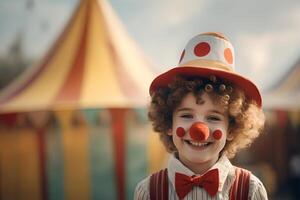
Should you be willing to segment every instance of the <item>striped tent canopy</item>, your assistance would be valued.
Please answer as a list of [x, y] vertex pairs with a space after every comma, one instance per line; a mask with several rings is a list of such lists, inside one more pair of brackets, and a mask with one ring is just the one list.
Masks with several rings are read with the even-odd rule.
[[153, 74], [147, 61], [135, 44], [125, 31], [111, 8], [105, 0], [81, 0], [78, 6], [64, 30], [52, 47], [41, 61], [36, 65], [30, 68], [15, 81], [0, 93], [0, 113], [32, 111], [39, 110], [56, 110], [62, 108], [93, 108], [97, 107], [114, 108], [128, 108], [145, 106], [147, 101], [149, 83], [153, 78]]
[[264, 107], [267, 109], [272, 109], [291, 110], [300, 109], [300, 58], [295, 64], [288, 72], [285, 76], [284, 76], [270, 89], [264, 93]]

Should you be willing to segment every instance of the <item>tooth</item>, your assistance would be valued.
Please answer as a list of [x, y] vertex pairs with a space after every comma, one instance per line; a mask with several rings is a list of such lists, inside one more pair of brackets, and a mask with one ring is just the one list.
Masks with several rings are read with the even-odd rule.
[[192, 145], [200, 147], [203, 146], [207, 145], [209, 143], [204, 143], [192, 141], [189, 142], [192, 144]]

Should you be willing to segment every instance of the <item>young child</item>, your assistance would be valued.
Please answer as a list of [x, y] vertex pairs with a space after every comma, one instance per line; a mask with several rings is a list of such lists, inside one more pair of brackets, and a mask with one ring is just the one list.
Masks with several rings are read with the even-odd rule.
[[261, 108], [262, 104], [261, 96], [255, 84], [234, 71], [234, 52], [233, 47], [229, 41], [222, 33], [205, 33], [193, 37], [188, 43], [182, 53], [178, 66], [160, 75], [154, 79], [150, 87], [151, 102], [149, 113], [149, 117], [153, 124], [154, 130], [160, 134], [160, 138], [168, 152], [172, 153], [167, 168], [152, 175], [141, 181], [137, 186], [135, 192], [135, 200], [172, 199], [234, 199], [238, 200], [247, 199], [267, 199], [266, 191], [261, 181], [247, 170], [233, 166], [228, 159], [234, 157], [239, 150], [250, 145], [260, 133], [264, 123], [264, 115]]

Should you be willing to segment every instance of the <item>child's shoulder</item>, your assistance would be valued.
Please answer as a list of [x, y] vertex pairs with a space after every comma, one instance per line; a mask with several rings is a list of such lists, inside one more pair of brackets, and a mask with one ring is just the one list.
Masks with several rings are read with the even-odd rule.
[[[235, 187], [235, 184], [243, 190], [248, 188], [248, 195], [249, 199], [259, 199], [266, 200], [268, 199], [266, 190], [263, 184], [260, 179], [251, 172], [246, 169], [234, 166], [230, 172], [229, 175], [229, 177], [233, 177], [233, 179], [230, 178], [230, 180], [235, 180], [230, 183], [232, 185], [229, 187]], [[248, 184], [245, 185], [245, 180]], [[244, 178], [247, 177], [249, 178]]]
[[149, 176], [145, 178], [137, 184], [136, 189], [135, 187], [134, 198], [136, 200], [143, 200], [150, 199], [149, 189], [150, 177], [152, 175]]
[[254, 196], [259, 196], [261, 200], [262, 199], [267, 199], [267, 193], [265, 188], [263, 184], [260, 179], [253, 174], [251, 173], [250, 177], [249, 186], [249, 195]]

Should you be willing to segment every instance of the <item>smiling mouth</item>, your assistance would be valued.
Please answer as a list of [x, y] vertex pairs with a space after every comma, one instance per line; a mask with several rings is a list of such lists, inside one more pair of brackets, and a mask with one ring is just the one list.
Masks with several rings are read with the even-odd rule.
[[204, 148], [212, 144], [212, 142], [204, 142], [206, 143], [200, 142], [189, 140], [184, 140], [184, 142], [188, 144], [190, 146], [191, 146], [195, 148]]

